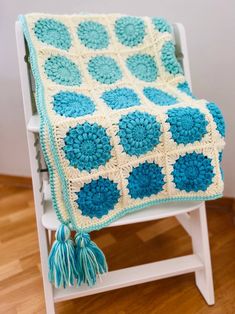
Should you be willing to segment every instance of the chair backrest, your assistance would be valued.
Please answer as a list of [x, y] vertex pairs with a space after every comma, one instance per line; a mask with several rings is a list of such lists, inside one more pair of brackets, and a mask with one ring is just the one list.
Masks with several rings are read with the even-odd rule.
[[176, 49], [176, 56], [182, 67], [187, 81], [192, 91], [191, 72], [190, 74], [189, 58], [187, 44], [185, 28], [184, 28], [183, 24], [179, 23], [174, 23], [176, 24], [173, 24], [174, 33], [174, 37]]

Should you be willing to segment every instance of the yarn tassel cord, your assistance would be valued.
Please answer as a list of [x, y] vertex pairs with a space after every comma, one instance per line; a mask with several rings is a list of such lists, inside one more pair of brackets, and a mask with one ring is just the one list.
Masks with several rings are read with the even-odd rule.
[[85, 233], [77, 233], [75, 236], [75, 242], [71, 237], [70, 229], [65, 225], [61, 225], [58, 229], [55, 236], [55, 241], [52, 246], [49, 257], [49, 281], [57, 288], [65, 288], [71, 286], [85, 284], [92, 287], [96, 282], [98, 276], [107, 272], [108, 268], [104, 254], [90, 238], [89, 234]]
[[55, 241], [52, 246], [49, 257], [49, 272], [48, 276], [51, 283], [53, 283], [56, 288], [64, 287], [65, 288], [69, 286], [73, 286], [77, 277], [77, 271], [75, 265], [75, 251], [74, 242], [71, 238], [71, 233], [69, 228], [65, 225], [61, 225], [58, 229], [55, 236]]
[[76, 266], [78, 275], [77, 280], [78, 286], [85, 282], [89, 286], [93, 286], [96, 282], [98, 276], [108, 271], [108, 269], [105, 257], [103, 253], [93, 241], [91, 241], [89, 234], [85, 233], [78, 233], [75, 237], [75, 242], [76, 246], [75, 253]]

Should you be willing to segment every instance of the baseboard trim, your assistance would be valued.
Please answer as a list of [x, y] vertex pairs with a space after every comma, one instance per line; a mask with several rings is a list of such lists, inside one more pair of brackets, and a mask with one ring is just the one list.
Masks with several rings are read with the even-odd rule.
[[15, 187], [32, 188], [32, 179], [31, 177], [15, 176], [0, 174], [0, 185]]
[[206, 201], [207, 208], [208, 207], [218, 208], [229, 209], [233, 209], [235, 205], [235, 198], [231, 197], [228, 197], [224, 196], [224, 197], [217, 199], [209, 201]]
[[223, 197], [222, 198], [206, 202], [206, 207], [208, 208], [217, 209], [221, 209], [230, 211], [232, 216], [232, 219], [235, 225], [235, 198], [231, 197], [225, 197], [227, 196]]

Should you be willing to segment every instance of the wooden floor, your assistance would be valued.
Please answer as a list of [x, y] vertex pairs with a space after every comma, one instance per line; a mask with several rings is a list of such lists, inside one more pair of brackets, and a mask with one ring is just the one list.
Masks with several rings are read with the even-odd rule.
[[[57, 304], [58, 313], [68, 313], [123, 314], [128, 313], [149, 314], [153, 313], [168, 314], [195, 314], [235, 314], [235, 225], [233, 224], [232, 213], [228, 208], [216, 208], [211, 201], [207, 209], [208, 216], [216, 301], [216, 305], [211, 307], [207, 306], [194, 284], [194, 276], [190, 274], [118, 290]], [[35, 221], [32, 191], [26, 188], [5, 186], [0, 183], [0, 308], [0, 314], [16, 313], [20, 314], [45, 313], [44, 301]], [[191, 252], [190, 239], [175, 219], [170, 218], [156, 222], [146, 223], [129, 226], [112, 228], [93, 233], [96, 242], [102, 248], [106, 255], [110, 269], [115, 269], [177, 256]]]

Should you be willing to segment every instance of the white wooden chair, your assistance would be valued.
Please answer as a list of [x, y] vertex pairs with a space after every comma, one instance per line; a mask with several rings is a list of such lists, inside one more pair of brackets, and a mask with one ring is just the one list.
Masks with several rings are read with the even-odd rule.
[[[205, 202], [186, 202], [170, 203], [151, 207], [128, 215], [112, 223], [109, 227], [113, 227], [123, 225], [160, 219], [175, 216], [192, 239], [193, 254], [142, 265], [109, 272], [99, 284], [99, 282], [93, 287], [82, 286], [77, 288], [57, 289], [53, 288], [48, 279], [48, 252], [50, 247], [51, 237], [51, 232], [56, 229], [59, 223], [53, 210], [50, 199], [50, 191], [45, 163], [41, 153], [39, 139], [39, 118], [32, 100], [32, 94], [34, 91], [34, 86], [32, 77], [29, 66], [26, 59], [26, 45], [20, 23], [16, 21], [16, 33], [21, 84], [22, 88], [23, 100], [31, 169], [33, 184], [37, 225], [42, 271], [46, 308], [48, 314], [55, 314], [55, 303], [71, 299], [138, 284], [187, 273], [194, 272], [196, 284], [207, 303], [210, 305], [214, 304], [214, 294], [208, 234], [205, 206]], [[176, 46], [177, 57], [181, 64], [190, 87], [191, 83], [189, 65], [185, 31], [183, 25], [179, 24], [174, 24], [174, 34]]]

